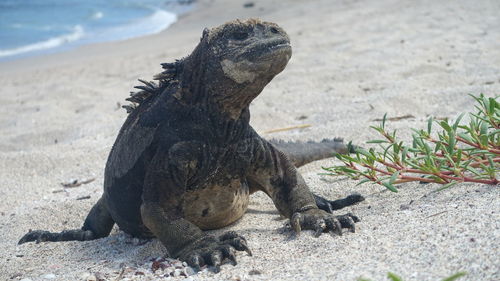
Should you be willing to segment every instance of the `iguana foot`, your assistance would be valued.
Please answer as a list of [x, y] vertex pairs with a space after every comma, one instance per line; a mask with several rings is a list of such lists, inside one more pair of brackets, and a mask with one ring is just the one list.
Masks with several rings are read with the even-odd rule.
[[303, 229], [315, 230], [315, 236], [317, 237], [324, 232], [330, 232], [330, 231], [339, 235], [342, 235], [342, 228], [348, 228], [351, 232], [355, 232], [355, 222], [360, 222], [359, 218], [350, 213], [343, 215], [335, 216], [323, 210], [317, 209], [309, 209], [309, 210], [301, 212], [294, 213], [290, 221], [292, 227], [298, 235], [301, 231]]
[[333, 210], [336, 210], [341, 209], [348, 206], [356, 204], [365, 200], [365, 199], [361, 194], [357, 193], [353, 193], [345, 198], [336, 200], [329, 200], [323, 197], [314, 194], [314, 197], [317, 205], [319, 209], [321, 209], [329, 213], [333, 213]]
[[19, 240], [18, 244], [21, 244], [29, 242], [34, 242], [38, 243], [46, 241], [56, 242], [57, 241], [74, 241], [72, 240], [83, 241], [91, 240], [95, 239], [95, 235], [92, 231], [88, 230], [74, 229], [76, 230], [65, 230], [59, 233], [55, 233], [47, 231], [39, 230], [30, 231], [26, 234]]
[[233, 231], [230, 231], [220, 236], [218, 239], [212, 236], [206, 236], [186, 247], [180, 254], [178, 258], [186, 262], [198, 272], [202, 266], [207, 265], [215, 267], [215, 271], [217, 274], [220, 270], [220, 266], [228, 259], [233, 265], [237, 264], [235, 253], [236, 250], [241, 251], [246, 251], [251, 256], [252, 254], [247, 245], [246, 239]]

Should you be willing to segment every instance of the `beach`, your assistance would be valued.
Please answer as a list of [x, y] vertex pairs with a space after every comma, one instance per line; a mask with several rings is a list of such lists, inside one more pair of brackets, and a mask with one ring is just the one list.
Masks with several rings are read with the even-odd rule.
[[[336, 212], [340, 214], [351, 212], [360, 217], [356, 232], [338, 236], [325, 234], [315, 239], [312, 231], [305, 231], [296, 238], [265, 193], [253, 194], [245, 217], [228, 227], [210, 232], [215, 235], [234, 230], [246, 238], [254, 256], [237, 252], [238, 265], [225, 264], [218, 275], [207, 270], [191, 276], [161, 277], [151, 270], [151, 260], [166, 254], [165, 249], [158, 240], [142, 241], [130, 237], [115, 227], [109, 237], [85, 242], [46, 243], [17, 245], [17, 241], [30, 229], [57, 231], [81, 227], [89, 210], [102, 194], [105, 162], [127, 113], [121, 107], [140, 78], [149, 80], [162, 70], [160, 64], [187, 56], [197, 44], [205, 27], [211, 28], [233, 19], [257, 18], [278, 23], [290, 35], [293, 54], [288, 65], [251, 104], [251, 126], [265, 138], [306, 141], [337, 137], [362, 145], [378, 136], [368, 127], [380, 124], [376, 118], [412, 115], [397, 121], [388, 121], [385, 126], [397, 131], [402, 140], [411, 141], [411, 128], [425, 129], [429, 117], [455, 119], [463, 112], [475, 111], [471, 94], [493, 97], [500, 93], [500, 3], [496, 1], [417, 1], [403, 0], [358, 1], [318, 0], [255, 1], [201, 0], [167, 29], [157, 34], [127, 40], [86, 45], [64, 52], [0, 62], [1, 103], [0, 174], [0, 280], [350, 280], [387, 280], [387, 273], [392, 272], [407, 280], [439, 280], [458, 272], [468, 273], [461, 280], [500, 280], [500, 191], [498, 186], [464, 183], [440, 192], [437, 184], [403, 183], [396, 194], [379, 185], [367, 183], [358, 186], [356, 181], [341, 177], [323, 176], [321, 168], [340, 164], [332, 158], [315, 162], [299, 169], [312, 191], [330, 199], [338, 199], [357, 191], [366, 197], [365, 202]], [[88, 183], [64, 189], [61, 183], [71, 183]], [[305, 125], [298, 129], [270, 132], [276, 129]]]

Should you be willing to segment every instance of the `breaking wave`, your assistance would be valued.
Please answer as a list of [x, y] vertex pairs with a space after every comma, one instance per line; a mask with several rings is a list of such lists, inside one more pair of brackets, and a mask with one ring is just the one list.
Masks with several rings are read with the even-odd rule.
[[177, 15], [173, 13], [162, 10], [156, 10], [154, 13], [147, 17], [133, 21], [127, 24], [107, 28], [107, 29], [100, 30], [87, 34], [85, 41], [92, 42], [106, 41], [119, 40], [123, 40], [146, 35], [158, 33], [168, 27], [177, 20]]
[[76, 41], [82, 38], [85, 34], [84, 29], [81, 25], [75, 25], [71, 33], [66, 34], [52, 38], [42, 41], [26, 45], [11, 49], [0, 49], [0, 58], [3, 57], [12, 56], [30, 52], [36, 51], [58, 47], [62, 45], [67, 43]]

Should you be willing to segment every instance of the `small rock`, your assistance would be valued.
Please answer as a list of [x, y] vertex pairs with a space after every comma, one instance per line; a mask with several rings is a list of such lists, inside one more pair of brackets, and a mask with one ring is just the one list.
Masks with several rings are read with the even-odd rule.
[[182, 272], [182, 270], [180, 269], [175, 269], [175, 271], [173, 273], [173, 277], [177, 277], [181, 276]]
[[17, 273], [13, 275], [9, 278], [11, 279], [14, 279], [22, 276], [22, 273]]
[[253, 269], [249, 271], [249, 275], [258, 275], [262, 274], [262, 272], [258, 270], [254, 269]]
[[406, 210], [410, 209], [409, 205], [405, 204], [401, 204], [403, 205], [400, 205], [400, 210]]
[[252, 2], [248, 2], [243, 5], [245, 8], [250, 8], [255, 6], [256, 5]]
[[51, 273], [47, 274], [46, 274], [41, 277], [44, 279], [55, 279], [56, 277], [56, 275]]
[[163, 272], [165, 276], [172, 276], [174, 272], [175, 269], [172, 267], [168, 267], [164, 269]]
[[87, 272], [83, 272], [85, 273], [81, 274], [79, 280], [83, 280], [86, 281], [87, 279], [91, 274]]
[[185, 267], [184, 272], [186, 276], [188, 276], [195, 275], [196, 273], [194, 269], [190, 267]]
[[182, 262], [178, 261], [176, 261], [173, 263], [171, 264], [176, 268], [182, 268], [184, 267]]

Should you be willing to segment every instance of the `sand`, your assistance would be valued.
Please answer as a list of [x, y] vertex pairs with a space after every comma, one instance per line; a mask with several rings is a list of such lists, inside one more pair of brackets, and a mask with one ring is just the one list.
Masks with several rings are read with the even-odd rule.
[[[385, 113], [390, 117], [412, 114], [413, 118], [390, 122], [386, 125], [398, 131], [403, 139], [409, 140], [410, 128], [425, 128], [428, 116], [455, 118], [462, 112], [473, 110], [473, 102], [468, 93], [496, 96], [500, 93], [500, 1], [409, 1], [384, 0], [338, 1], [326, 0], [304, 1], [254, 1], [254, 7], [242, 7], [248, 1], [204, 0], [169, 29], [159, 34], [125, 41], [96, 44], [57, 54], [0, 63], [1, 104], [0, 123], [0, 280], [151, 280], [159, 277], [151, 272], [151, 258], [162, 256], [166, 251], [157, 240], [143, 243], [115, 229], [108, 238], [85, 242], [48, 243], [16, 245], [19, 238], [29, 229], [59, 230], [80, 227], [88, 211], [101, 195], [105, 161], [126, 113], [120, 107], [139, 77], [148, 79], [160, 71], [159, 63], [172, 61], [190, 53], [198, 41], [204, 27], [214, 27], [230, 19], [256, 17], [279, 23], [290, 34], [294, 54], [286, 70], [275, 78], [251, 106], [253, 127], [259, 132], [290, 126], [309, 124], [308, 128], [263, 134], [267, 138], [302, 140], [341, 137], [361, 144], [377, 135], [367, 128]], [[238, 253], [238, 266], [224, 265], [220, 274], [207, 271], [188, 277], [189, 280], [356, 280], [361, 277], [386, 281], [387, 272], [393, 272], [408, 280], [438, 280], [462, 270], [469, 274], [460, 280], [500, 280], [500, 191], [496, 185], [460, 184], [446, 191], [434, 193], [438, 185], [401, 184], [399, 193], [392, 193], [377, 185], [367, 184], [356, 186], [356, 181], [319, 175], [322, 167], [337, 164], [333, 159], [326, 159], [299, 169], [312, 190], [329, 198], [338, 198], [356, 191], [366, 196], [366, 201], [341, 212], [352, 211], [362, 219], [355, 233], [347, 233], [341, 237], [326, 235], [316, 238], [308, 230], [296, 239], [279, 217], [270, 199], [262, 194], [253, 195], [247, 215], [234, 225], [213, 233], [235, 230], [247, 238], [255, 256]], [[96, 179], [90, 183], [62, 191], [61, 183], [73, 180]]]

